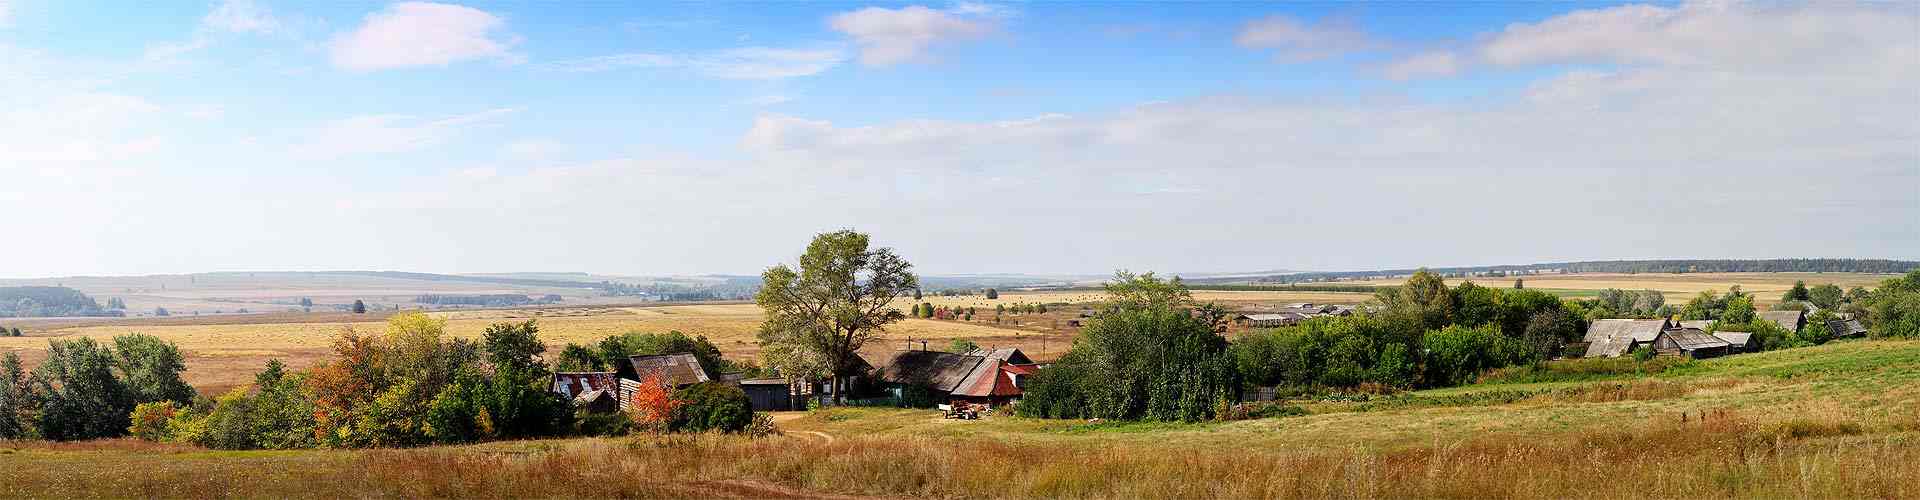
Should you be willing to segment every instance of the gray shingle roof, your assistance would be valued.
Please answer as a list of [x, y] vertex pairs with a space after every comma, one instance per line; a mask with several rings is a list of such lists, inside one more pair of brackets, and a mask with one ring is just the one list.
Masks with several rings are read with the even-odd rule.
[[1665, 319], [1600, 319], [1592, 322], [1583, 340], [1589, 342], [1598, 343], [1604, 339], [1616, 337], [1628, 337], [1637, 342], [1651, 342], [1671, 324]]

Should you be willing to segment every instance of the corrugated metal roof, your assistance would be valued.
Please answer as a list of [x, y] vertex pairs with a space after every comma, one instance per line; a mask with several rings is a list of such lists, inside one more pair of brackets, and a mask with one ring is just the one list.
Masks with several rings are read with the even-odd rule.
[[596, 390], [610, 390], [617, 389], [617, 380], [614, 372], [558, 372], [553, 375], [552, 390], [569, 398], [573, 398], [584, 393]]
[[710, 381], [711, 380], [701, 367], [696, 357], [688, 353], [675, 354], [631, 356], [629, 361], [638, 376], [644, 378], [650, 373], [658, 373], [663, 382], [676, 387]]

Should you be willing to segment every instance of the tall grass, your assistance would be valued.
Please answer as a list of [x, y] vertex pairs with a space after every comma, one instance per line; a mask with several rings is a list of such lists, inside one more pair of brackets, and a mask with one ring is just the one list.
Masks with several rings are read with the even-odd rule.
[[1920, 479], [1888, 468], [1920, 462], [1920, 415], [1877, 424], [1799, 420], [1759, 423], [1720, 409], [1684, 417], [1664, 414], [1618, 428], [1566, 433], [1546, 437], [1510, 435], [1435, 441], [1418, 446], [1305, 452], [1280, 449], [1202, 449], [1134, 444], [1045, 445], [1013, 441], [887, 436], [791, 437], [767, 439], [705, 435], [525, 442], [403, 450], [212, 453], [111, 442], [80, 450], [29, 449], [0, 452], [0, 496], [254, 496], [551, 497], [801, 497], [827, 494], [971, 498], [1255, 498], [1306, 497], [1541, 498], [1722, 497], [1900, 498], [1920, 496]]

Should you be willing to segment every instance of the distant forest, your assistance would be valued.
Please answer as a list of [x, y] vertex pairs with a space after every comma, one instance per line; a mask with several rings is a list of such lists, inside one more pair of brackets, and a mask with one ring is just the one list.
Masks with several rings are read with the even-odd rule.
[[[1562, 262], [1516, 265], [1428, 268], [1432, 272], [1447, 276], [1491, 273], [1497, 276], [1523, 276], [1557, 270], [1572, 273], [1703, 273], [1726, 272], [1840, 272], [1897, 274], [1920, 268], [1920, 261], [1877, 259], [1819, 259], [1754, 259], [1634, 260]], [[1411, 275], [1417, 269], [1299, 273], [1251, 278], [1253, 283], [1301, 283], [1378, 277]], [[1195, 279], [1192, 283], [1246, 283], [1248, 277]]]
[[95, 299], [77, 290], [63, 287], [35, 286], [21, 286], [17, 287], [0, 287], [0, 317], [47, 317], [70, 316], [124, 316], [124, 311], [104, 309]]

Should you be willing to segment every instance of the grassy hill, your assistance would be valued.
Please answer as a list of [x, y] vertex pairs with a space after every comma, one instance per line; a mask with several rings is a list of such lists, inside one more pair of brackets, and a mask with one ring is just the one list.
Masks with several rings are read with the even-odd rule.
[[689, 436], [511, 442], [407, 450], [220, 452], [126, 441], [79, 443], [0, 443], [0, 496], [435, 496], [828, 497], [839, 495], [970, 497], [1166, 497], [1235, 498], [1311, 496], [1599, 498], [1640, 497], [1920, 497], [1920, 480], [1903, 469], [1920, 460], [1920, 341], [1848, 341], [1823, 346], [1677, 364], [1653, 375], [1586, 376], [1578, 380], [1491, 383], [1360, 400], [1311, 402], [1305, 416], [1194, 424], [1052, 421], [1003, 417], [951, 422], [925, 410], [847, 409], [781, 416], [785, 437]]

